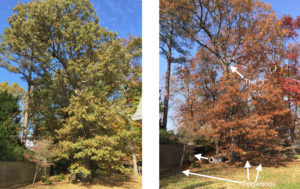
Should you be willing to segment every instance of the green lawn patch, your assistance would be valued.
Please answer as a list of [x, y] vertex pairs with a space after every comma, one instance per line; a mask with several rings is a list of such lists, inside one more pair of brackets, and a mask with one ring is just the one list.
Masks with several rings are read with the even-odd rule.
[[[240, 184], [233, 183], [225, 181], [208, 178], [201, 177], [193, 175], [186, 176], [180, 172], [175, 173], [169, 173], [161, 176], [160, 181], [160, 188], [169, 189], [195, 189], [199, 188], [214, 189], [230, 189], [251, 188], [255, 188], [249, 185], [247, 186]], [[300, 188], [300, 161], [296, 160], [292, 162], [286, 162], [283, 166], [271, 167], [266, 167], [265, 168], [263, 164], [262, 172], [260, 172], [257, 183], [268, 183], [269, 185], [258, 187], [254, 187], [256, 188], [289, 189]], [[218, 164], [204, 164], [199, 168], [191, 168], [189, 172], [195, 173], [217, 177], [239, 181], [247, 181], [247, 171], [243, 166], [239, 165], [233, 165], [225, 163]], [[256, 169], [257, 165], [251, 165], [250, 174], [250, 178], [249, 182], [254, 183], [257, 172]]]

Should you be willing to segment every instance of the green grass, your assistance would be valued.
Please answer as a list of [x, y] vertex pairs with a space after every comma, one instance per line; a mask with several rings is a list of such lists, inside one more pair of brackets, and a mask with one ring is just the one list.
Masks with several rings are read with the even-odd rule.
[[[191, 175], [188, 177], [181, 173], [170, 174], [170, 173], [166, 176], [161, 176], [160, 183], [160, 188], [169, 189], [195, 189], [199, 188], [216, 189], [230, 189], [251, 188], [255, 188], [250, 186], [244, 186], [240, 184], [233, 183], [225, 181], [218, 180]], [[276, 167], [263, 167], [263, 171], [259, 175], [258, 179], [258, 183], [263, 182], [271, 182], [276, 185], [272, 187], [254, 187], [257, 188], [288, 189], [300, 188], [300, 160], [296, 160], [292, 162], [288, 162]], [[225, 163], [219, 164], [206, 164], [199, 168], [190, 168], [190, 172], [196, 173], [229, 179], [239, 181], [247, 181], [247, 174], [246, 169], [242, 166], [232, 165]], [[257, 173], [256, 169], [257, 165], [251, 165], [250, 174], [250, 182], [254, 182]]]

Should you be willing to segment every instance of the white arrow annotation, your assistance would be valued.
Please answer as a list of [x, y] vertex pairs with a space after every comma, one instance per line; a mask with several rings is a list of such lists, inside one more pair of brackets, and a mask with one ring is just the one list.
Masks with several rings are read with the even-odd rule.
[[201, 155], [203, 154], [197, 154], [195, 155], [194, 155], [198, 160], [203, 159], [208, 159], [206, 160], [210, 159]]
[[228, 179], [222, 178], [211, 176], [200, 174], [193, 173], [188, 170], [182, 172], [187, 176], [192, 175], [194, 175], [199, 176], [207, 178], [217, 179], [220, 180], [227, 181], [235, 183], [241, 184], [244, 182], [242, 181], [237, 181]]
[[249, 162], [247, 161], [244, 168], [247, 168], [247, 175], [248, 181], [250, 179], [249, 170], [250, 167], [251, 169], [251, 166]]
[[235, 72], [241, 77], [244, 79], [244, 76], [240, 73], [238, 72], [236, 67], [232, 66], [230, 66], [231, 71], [234, 73]]
[[256, 81], [252, 81], [248, 79], [246, 79], [245, 78], [242, 74], [238, 72], [236, 67], [232, 66], [230, 66], [230, 68], [234, 74], [235, 71], [241, 78], [245, 79], [246, 83], [247, 84], [256, 84]]
[[262, 170], [262, 165], [261, 164], [256, 168], [257, 172], [256, 179], [255, 178], [255, 182], [256, 184], [259, 174], [259, 172], [263, 171]]

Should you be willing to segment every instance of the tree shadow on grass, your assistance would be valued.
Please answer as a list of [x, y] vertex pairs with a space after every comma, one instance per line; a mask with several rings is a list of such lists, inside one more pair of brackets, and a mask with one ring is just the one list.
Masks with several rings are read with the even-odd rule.
[[[186, 176], [181, 172], [190, 168], [189, 166], [184, 166], [181, 168], [174, 168], [162, 173], [160, 173], [160, 188], [163, 188], [168, 186], [169, 185], [176, 185], [177, 182], [182, 179], [186, 177]], [[224, 168], [217, 165], [213, 165], [209, 164], [208, 165], [213, 167], [209, 167], [205, 166], [205, 167], [192, 168], [192, 172], [203, 174], [214, 174], [218, 172]], [[215, 182], [208, 181], [207, 182], [201, 183], [187, 187], [187, 189], [191, 188], [191, 189], [199, 187], [204, 187], [204, 185], [208, 185], [213, 183]]]
[[[287, 164], [292, 162], [295, 161], [295, 158], [285, 157], [279, 157], [281, 158], [273, 157], [260, 157], [258, 158], [253, 158], [250, 160], [248, 161], [254, 166], [259, 166], [257, 165], [261, 164], [265, 167], [273, 167], [278, 168], [283, 167], [287, 167]], [[235, 165], [238, 167], [244, 167], [247, 160], [246, 158], [245, 160], [240, 162], [236, 162]]]
[[208, 181], [204, 182], [196, 184], [191, 185], [183, 188], [184, 189], [191, 189], [200, 188], [201, 186], [201, 188], [211, 184], [212, 184], [216, 183], [212, 181]]
[[118, 187], [122, 186], [128, 182], [131, 181], [132, 177], [129, 175], [120, 174], [112, 173], [108, 173], [104, 175], [103, 174], [96, 176], [98, 177], [93, 178], [93, 181], [89, 183], [86, 183], [85, 186], [92, 186], [94, 184], [99, 184], [104, 186], [113, 187], [113, 186]]
[[179, 179], [180, 181], [181, 175], [180, 173], [176, 173], [176, 174], [165, 176], [160, 176], [159, 188], [163, 188], [171, 184], [176, 183]]

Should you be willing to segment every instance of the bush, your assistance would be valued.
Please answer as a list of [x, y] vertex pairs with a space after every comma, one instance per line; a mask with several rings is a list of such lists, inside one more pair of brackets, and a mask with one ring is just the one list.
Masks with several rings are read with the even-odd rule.
[[89, 180], [91, 176], [91, 172], [83, 166], [82, 165], [78, 163], [75, 163], [70, 166], [69, 170], [71, 174], [72, 175], [68, 178], [72, 181], [79, 179], [80, 180], [84, 181]]
[[42, 182], [48, 181], [47, 180], [48, 177], [49, 179], [49, 175], [43, 175], [41, 176]]
[[52, 183], [52, 181], [51, 180], [47, 180], [43, 183], [46, 185], [51, 185]]
[[54, 178], [55, 182], [59, 182], [64, 179], [65, 179], [65, 176], [62, 174], [59, 175]]
[[61, 177], [58, 176], [54, 178], [55, 183], [56, 182], [60, 182], [62, 180]]
[[74, 177], [74, 174], [68, 174], [68, 176], [67, 176], [69, 180], [70, 181], [72, 181], [76, 179], [72, 177]]
[[163, 144], [174, 144], [178, 143], [178, 136], [173, 133], [173, 131], [166, 131], [162, 129], [160, 129], [160, 143]]

